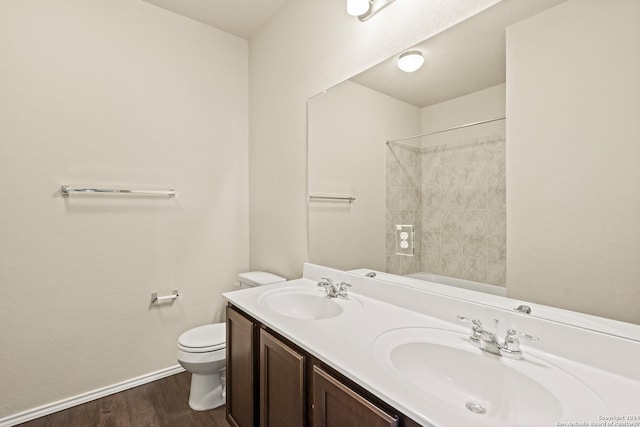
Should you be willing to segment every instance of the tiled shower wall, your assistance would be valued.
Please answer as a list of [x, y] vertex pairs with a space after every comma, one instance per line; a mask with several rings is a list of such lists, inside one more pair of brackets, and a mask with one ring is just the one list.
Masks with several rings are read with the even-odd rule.
[[[421, 271], [501, 286], [506, 286], [506, 194], [505, 171], [505, 141], [502, 134], [459, 142], [421, 148], [392, 144], [387, 151], [387, 245], [387, 271], [397, 274], [406, 274]], [[413, 224], [415, 228], [415, 257], [409, 257], [396, 254], [394, 224]]]
[[[422, 200], [422, 169], [420, 148], [397, 144], [387, 145], [386, 175], [386, 271], [395, 274], [407, 274], [419, 271], [422, 257], [421, 246]], [[415, 257], [396, 255], [395, 226], [399, 224], [408, 225], [414, 225], [415, 237]]]

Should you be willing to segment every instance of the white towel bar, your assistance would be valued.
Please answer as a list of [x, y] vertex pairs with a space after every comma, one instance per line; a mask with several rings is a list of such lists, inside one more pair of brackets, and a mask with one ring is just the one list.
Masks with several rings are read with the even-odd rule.
[[137, 190], [125, 189], [103, 188], [92, 188], [72, 187], [68, 185], [61, 185], [61, 194], [64, 196], [68, 196], [72, 193], [77, 193], [112, 194], [122, 194], [146, 196], [163, 196], [171, 198], [175, 197], [177, 194], [176, 190], [172, 189], [166, 190]]
[[166, 301], [174, 300], [179, 297], [179, 291], [177, 290], [173, 290], [172, 295], [158, 297], [158, 293], [152, 293], [151, 296], [151, 302], [154, 303]]

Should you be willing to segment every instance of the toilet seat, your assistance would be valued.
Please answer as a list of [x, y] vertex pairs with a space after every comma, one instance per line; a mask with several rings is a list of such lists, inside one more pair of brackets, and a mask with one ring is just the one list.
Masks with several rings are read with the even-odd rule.
[[203, 353], [226, 349], [226, 327], [225, 323], [218, 323], [216, 324], [210, 324], [194, 328], [187, 331], [180, 335], [178, 339], [178, 348], [184, 352], [193, 353]]

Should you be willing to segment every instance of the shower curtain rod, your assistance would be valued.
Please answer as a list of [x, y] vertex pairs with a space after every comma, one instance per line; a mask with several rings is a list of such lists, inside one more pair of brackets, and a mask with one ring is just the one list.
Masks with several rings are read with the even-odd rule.
[[481, 121], [468, 123], [466, 124], [460, 125], [445, 129], [427, 133], [396, 139], [390, 140], [386, 140], [387, 145], [391, 143], [403, 141], [407, 140], [436, 134], [468, 127], [498, 121], [506, 119], [504, 115], [503, 117], [500, 117]]

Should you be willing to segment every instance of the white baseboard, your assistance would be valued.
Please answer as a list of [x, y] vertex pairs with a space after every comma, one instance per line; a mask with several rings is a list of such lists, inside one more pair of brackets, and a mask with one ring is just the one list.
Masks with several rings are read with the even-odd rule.
[[113, 385], [98, 389], [72, 397], [14, 414], [0, 419], [0, 427], [9, 427], [63, 410], [128, 389], [152, 382], [185, 371], [179, 364], [171, 367], [130, 379]]

